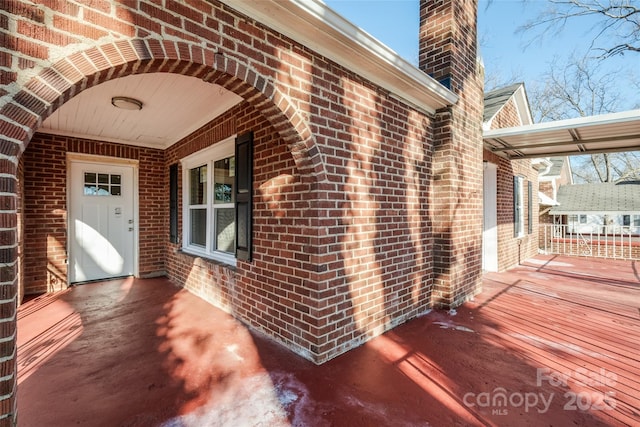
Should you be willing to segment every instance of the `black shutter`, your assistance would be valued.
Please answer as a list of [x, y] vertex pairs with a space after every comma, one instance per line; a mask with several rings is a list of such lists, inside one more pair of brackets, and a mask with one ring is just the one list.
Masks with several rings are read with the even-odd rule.
[[514, 224], [514, 237], [518, 237], [518, 233], [520, 229], [520, 203], [519, 199], [520, 195], [519, 186], [519, 180], [517, 176], [513, 176], [513, 202]]
[[235, 184], [236, 236], [236, 259], [250, 261], [252, 254], [251, 248], [252, 246], [252, 199], [253, 177], [253, 136], [252, 132], [248, 132], [237, 137], [235, 148]]
[[170, 243], [178, 243], [178, 164], [174, 164], [170, 166], [169, 174], [170, 184], [169, 182], [170, 192], [170, 222], [169, 220], [170, 228]]
[[533, 230], [533, 203], [532, 182], [528, 180], [528, 234], [532, 234]]

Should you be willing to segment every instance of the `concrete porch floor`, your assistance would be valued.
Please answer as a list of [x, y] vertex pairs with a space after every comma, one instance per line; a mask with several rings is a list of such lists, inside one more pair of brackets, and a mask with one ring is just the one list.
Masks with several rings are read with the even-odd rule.
[[640, 425], [640, 262], [539, 256], [505, 273], [485, 275], [483, 294], [452, 312], [433, 311], [321, 366], [316, 366], [252, 331], [228, 315], [162, 279], [133, 280], [128, 279], [85, 285], [31, 300], [20, 307], [18, 325], [18, 401], [20, 426], [380, 426], [557, 426]]

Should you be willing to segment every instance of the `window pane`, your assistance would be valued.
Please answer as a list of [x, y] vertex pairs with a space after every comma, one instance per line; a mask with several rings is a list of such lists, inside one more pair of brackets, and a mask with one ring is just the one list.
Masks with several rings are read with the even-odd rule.
[[206, 190], [207, 170], [207, 166], [203, 164], [203, 166], [196, 168], [190, 170], [190, 205], [199, 205], [206, 204]]
[[234, 157], [229, 157], [224, 159], [219, 160], [214, 163], [214, 204], [233, 203], [233, 189], [235, 170]]
[[84, 195], [96, 195], [97, 191], [97, 187], [94, 185], [85, 184], [84, 189]]
[[97, 195], [99, 196], [103, 196], [110, 195], [109, 188], [109, 186], [107, 185], [99, 185]]
[[120, 185], [121, 183], [121, 175], [111, 175], [111, 184]]
[[231, 253], [235, 253], [235, 208], [221, 208], [215, 210], [216, 214], [216, 250]]
[[623, 226], [630, 226], [630, 215], [623, 215]]
[[98, 174], [98, 183], [103, 184], [109, 184], [109, 174]]
[[634, 215], [634, 226], [639, 227], [640, 227], [640, 215]]
[[85, 173], [84, 175], [85, 183], [95, 183], [97, 182], [95, 173]]
[[197, 245], [197, 246], [206, 247], [206, 209], [191, 209], [190, 212], [191, 213], [190, 218], [190, 244]]
[[111, 195], [116, 196], [120, 196], [121, 194], [121, 188], [119, 185], [115, 185], [111, 187]]

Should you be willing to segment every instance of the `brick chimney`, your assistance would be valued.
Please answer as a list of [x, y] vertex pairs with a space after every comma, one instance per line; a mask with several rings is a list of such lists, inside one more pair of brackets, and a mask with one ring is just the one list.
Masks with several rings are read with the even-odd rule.
[[460, 97], [458, 102], [450, 107], [437, 111], [434, 120], [433, 184], [430, 203], [434, 237], [434, 281], [433, 304], [437, 307], [454, 307], [467, 300], [480, 290], [482, 270], [482, 154], [483, 85], [481, 65], [477, 59], [477, 0], [420, 0], [419, 67]]

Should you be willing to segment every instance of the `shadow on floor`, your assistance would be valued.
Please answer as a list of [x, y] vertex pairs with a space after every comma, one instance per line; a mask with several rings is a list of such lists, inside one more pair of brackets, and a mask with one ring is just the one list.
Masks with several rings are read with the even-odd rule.
[[[486, 275], [483, 294], [452, 312], [433, 311], [319, 367], [308, 362], [185, 291], [177, 289], [164, 279], [115, 281], [83, 286], [33, 300], [19, 308], [19, 420], [21, 426], [278, 426], [333, 426], [600, 425], [637, 425], [640, 420], [640, 315], [640, 287], [630, 262], [604, 265], [571, 258], [540, 257], [506, 273]], [[613, 276], [625, 286], [609, 286]]]

